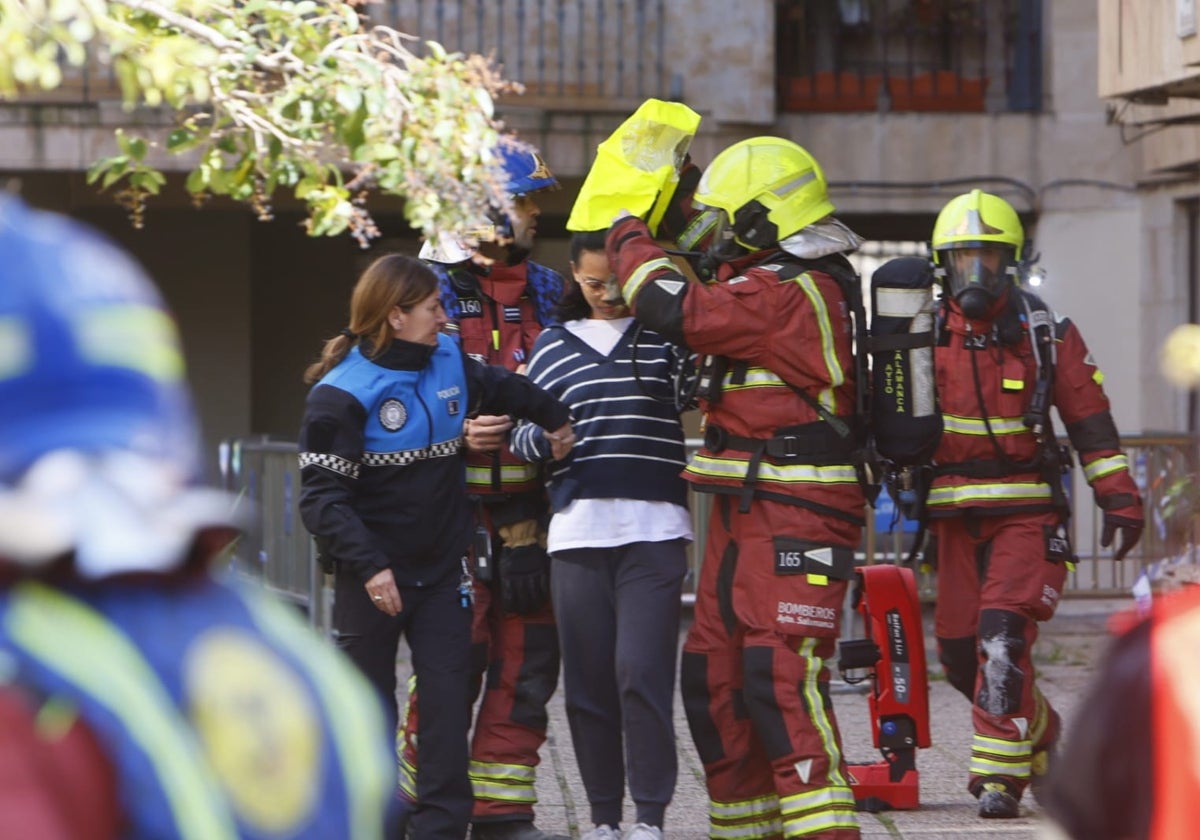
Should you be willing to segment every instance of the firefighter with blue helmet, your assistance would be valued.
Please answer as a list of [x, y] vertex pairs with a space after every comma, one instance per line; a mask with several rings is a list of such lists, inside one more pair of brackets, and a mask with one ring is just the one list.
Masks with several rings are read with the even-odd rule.
[[1139, 539], [1143, 525], [1142, 501], [1125, 456], [1102, 384], [1104, 379], [1078, 328], [1020, 285], [1020, 264], [1026, 245], [1023, 226], [1014, 208], [999, 196], [976, 189], [951, 199], [938, 215], [931, 240], [935, 275], [944, 291], [934, 358], [937, 394], [944, 427], [933, 455], [933, 480], [926, 502], [930, 533], [937, 546], [938, 594], [935, 618], [939, 657], [950, 684], [972, 701], [973, 734], [967, 788], [976, 797], [981, 818], [1019, 817], [1021, 796], [1028, 786], [1038, 796], [1061, 730], [1060, 717], [1037, 686], [1032, 653], [1040, 623], [1053, 617], [1072, 560], [1063, 477], [1071, 462], [1057, 442], [1048, 410], [1055, 407], [1103, 515], [1102, 547], [1120, 537], [1112, 557], [1119, 562]]
[[236, 533], [230, 497], [201, 486], [199, 438], [175, 326], [150, 282], [128, 256], [84, 226], [0, 195], [0, 732], [0, 767], [7, 782], [0, 787], [0, 835], [37, 837], [318, 838], [384, 838], [392, 781], [382, 710], [356, 669], [310, 632], [293, 613], [264, 594], [220, 582], [208, 572], [209, 562]]
[[[559, 679], [559, 646], [549, 595], [550, 559], [544, 547], [548, 508], [541, 468], [517, 458], [508, 448], [507, 435], [513, 424], [508, 416], [481, 415], [468, 419], [465, 429], [468, 492], [476, 502], [477, 538], [472, 549], [477, 572], [473, 642], [477, 651], [477, 681], [484, 685], [472, 739], [470, 772], [475, 797], [473, 836], [482, 840], [544, 840], [548, 836], [534, 825], [535, 778], [539, 749], [546, 737], [546, 707]], [[538, 151], [507, 138], [497, 149], [498, 175], [511, 201], [510, 209], [493, 209], [490, 226], [460, 238], [449, 237], [425, 244], [420, 255], [439, 277], [442, 303], [449, 319], [446, 331], [457, 338], [466, 353], [480, 361], [522, 373], [541, 329], [555, 322], [553, 311], [565, 285], [561, 274], [530, 259], [540, 214], [535, 195], [559, 187]], [[410, 695], [405, 725], [398, 739], [401, 797], [413, 796], [418, 769], [415, 758], [416, 706]]]

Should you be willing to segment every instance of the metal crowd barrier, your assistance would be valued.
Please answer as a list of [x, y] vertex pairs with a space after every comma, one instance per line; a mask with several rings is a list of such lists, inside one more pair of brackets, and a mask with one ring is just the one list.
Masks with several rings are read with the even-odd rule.
[[[295, 443], [265, 439], [228, 440], [220, 446], [220, 469], [226, 487], [254, 504], [256, 525], [234, 548], [232, 563], [235, 573], [260, 581], [266, 588], [303, 609], [314, 626], [326, 632], [330, 626], [331, 586], [316, 563], [313, 542], [300, 521], [298, 506], [300, 480]], [[1171, 510], [1167, 493], [1179, 478], [1197, 473], [1197, 438], [1185, 435], [1130, 436], [1123, 440], [1135, 478], [1142, 490], [1147, 524], [1142, 541], [1122, 564], [1111, 561], [1111, 550], [1099, 547], [1101, 520], [1078, 466], [1070, 472], [1066, 488], [1072, 507], [1071, 532], [1079, 563], [1068, 579], [1064, 597], [1109, 597], [1127, 595], [1139, 574], [1153, 564], [1173, 560], [1200, 561], [1192, 539], [1194, 516], [1189, 510]], [[896, 562], [907, 557], [916, 531], [915, 523], [896, 517], [890, 499], [883, 493], [874, 511], [869, 510], [859, 557], [861, 563]], [[685, 581], [684, 602], [692, 602], [703, 553], [712, 495], [691, 493], [690, 500], [695, 539], [689, 551], [689, 571]], [[924, 598], [933, 598], [936, 570], [918, 570], [918, 585]], [[700, 440], [688, 440], [689, 453], [700, 445]]]
[[327, 634], [331, 627], [332, 587], [317, 562], [314, 542], [300, 520], [299, 508], [300, 473], [296, 443], [259, 438], [224, 441], [219, 448], [219, 467], [225, 488], [239, 495], [252, 506], [252, 525], [233, 548], [231, 562], [233, 574], [259, 582], [269, 591], [303, 610], [314, 628]]

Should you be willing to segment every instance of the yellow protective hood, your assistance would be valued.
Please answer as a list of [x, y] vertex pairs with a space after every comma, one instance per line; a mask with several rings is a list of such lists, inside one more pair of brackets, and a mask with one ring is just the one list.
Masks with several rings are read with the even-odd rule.
[[625, 210], [645, 220], [653, 234], [657, 235], [657, 227], [674, 193], [683, 163], [700, 121], [700, 115], [681, 103], [648, 99], [617, 129], [599, 145], [597, 155], [575, 202], [566, 226], [569, 231], [606, 230], [620, 211]]

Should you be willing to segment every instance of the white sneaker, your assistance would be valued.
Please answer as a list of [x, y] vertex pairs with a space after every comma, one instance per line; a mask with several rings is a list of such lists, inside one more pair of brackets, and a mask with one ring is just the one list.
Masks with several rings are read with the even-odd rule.
[[621, 840], [621, 836], [616, 829], [608, 825], [597, 825], [591, 830], [581, 836], [581, 840]]
[[661, 828], [644, 823], [638, 822], [625, 831], [621, 840], [663, 840], [663, 833]]

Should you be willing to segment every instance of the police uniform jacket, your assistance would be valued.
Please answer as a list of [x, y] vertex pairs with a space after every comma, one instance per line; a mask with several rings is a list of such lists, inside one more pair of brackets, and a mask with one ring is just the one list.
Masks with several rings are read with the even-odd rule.
[[300, 507], [304, 524], [338, 565], [365, 580], [390, 567], [398, 585], [427, 586], [456, 571], [470, 539], [470, 510], [466, 498], [464, 464], [461, 450], [463, 421], [469, 413], [506, 414], [527, 418], [548, 429], [557, 429], [569, 420], [569, 409], [522, 377], [495, 366], [481, 365], [463, 356], [453, 339], [440, 335], [437, 347], [398, 340], [373, 360], [357, 346], [309, 391], [300, 437], [301, 492]]

